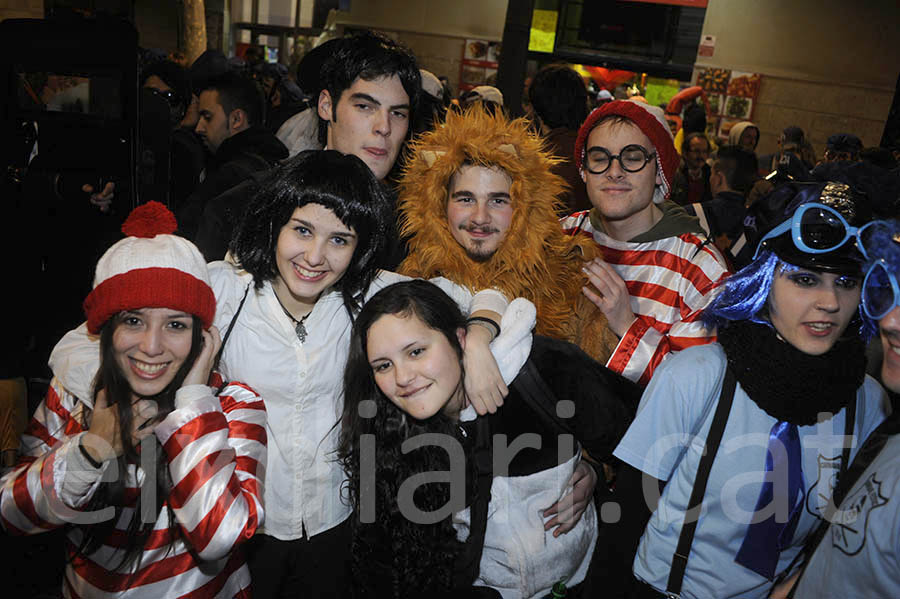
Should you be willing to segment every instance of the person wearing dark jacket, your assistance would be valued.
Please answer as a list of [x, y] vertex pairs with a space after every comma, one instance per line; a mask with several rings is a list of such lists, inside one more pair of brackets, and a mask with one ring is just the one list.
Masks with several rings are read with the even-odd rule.
[[703, 132], [695, 132], [687, 135], [682, 144], [681, 154], [682, 158], [681, 164], [674, 177], [670, 199], [677, 204], [684, 206], [700, 202], [708, 202], [713, 198], [710, 183], [711, 172], [710, 167], [706, 162], [710, 154], [711, 144]]
[[287, 157], [287, 149], [274, 135], [262, 126], [264, 109], [261, 93], [252, 80], [234, 73], [227, 73], [208, 82], [200, 94], [199, 107], [200, 117], [196, 131], [212, 155], [206, 167], [204, 179], [193, 193], [185, 201], [178, 211], [179, 230], [182, 235], [193, 240], [196, 236], [206, 203], [250, 177], [252, 173], [270, 168], [278, 161]]
[[699, 218], [702, 227], [723, 253], [727, 253], [732, 244], [738, 239], [743, 231], [743, 222], [746, 212], [745, 204], [747, 195], [757, 178], [757, 161], [753, 154], [738, 146], [722, 146], [711, 168], [710, 186], [714, 196], [708, 201], [694, 203], [684, 206], [687, 212]]
[[552, 168], [553, 173], [562, 177], [570, 187], [560, 198], [565, 204], [565, 211], [559, 216], [566, 216], [575, 212], [590, 209], [591, 205], [585, 185], [576, 166], [573, 151], [579, 128], [588, 115], [587, 92], [584, 81], [580, 75], [565, 64], [552, 64], [544, 67], [536, 74], [528, 90], [529, 97], [540, 132], [547, 142], [551, 151], [561, 161]]

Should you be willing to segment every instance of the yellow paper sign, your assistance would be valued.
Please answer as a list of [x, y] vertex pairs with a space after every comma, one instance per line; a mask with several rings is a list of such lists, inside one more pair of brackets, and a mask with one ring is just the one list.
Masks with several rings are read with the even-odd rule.
[[528, 51], [552, 53], [554, 49], [556, 29], [558, 17], [558, 11], [550, 10], [541, 10], [535, 9], [533, 12]]

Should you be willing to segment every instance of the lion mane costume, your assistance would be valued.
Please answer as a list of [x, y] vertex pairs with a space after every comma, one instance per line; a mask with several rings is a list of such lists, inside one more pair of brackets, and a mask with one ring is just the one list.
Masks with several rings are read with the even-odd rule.
[[[549, 170], [557, 161], [545, 148], [542, 139], [529, 132], [526, 119], [510, 120], [500, 113], [490, 114], [476, 105], [462, 113], [448, 112], [445, 122], [417, 139], [412, 145], [399, 187], [400, 234], [408, 241], [409, 254], [398, 270], [403, 274], [425, 278], [442, 276], [473, 291], [490, 287], [498, 289], [510, 297], [525, 297], [535, 304], [537, 311], [537, 333], [575, 343], [601, 363], [605, 363], [617, 344], [617, 338], [609, 329], [605, 315], [580, 293], [587, 280], [581, 270], [583, 262], [596, 256], [598, 252], [591, 240], [564, 235], [556, 214], [566, 182]], [[501, 168], [512, 180], [510, 191], [513, 214], [505, 239], [491, 258], [483, 262], [473, 260], [451, 234], [447, 217], [448, 189], [451, 177], [464, 164]]]

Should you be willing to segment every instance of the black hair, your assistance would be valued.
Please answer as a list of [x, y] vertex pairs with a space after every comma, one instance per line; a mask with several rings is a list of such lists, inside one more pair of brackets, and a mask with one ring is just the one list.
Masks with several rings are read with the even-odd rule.
[[[400, 411], [377, 387], [367, 354], [368, 330], [383, 315], [415, 315], [428, 327], [443, 333], [461, 360], [463, 351], [455, 331], [465, 326], [465, 319], [457, 305], [440, 289], [429, 281], [413, 280], [388, 286], [377, 293], [366, 303], [353, 326], [349, 355], [344, 377], [344, 402], [338, 456], [348, 478], [343, 491], [355, 513], [351, 519], [352, 535], [352, 567], [357, 583], [364, 588], [375, 589], [378, 596], [402, 597], [449, 590], [452, 585], [453, 566], [462, 549], [450, 517], [429, 525], [411, 522], [399, 510], [397, 499], [400, 485], [411, 476], [424, 472], [449, 470], [448, 452], [430, 444], [405, 454], [400, 450], [403, 442], [419, 434], [436, 433], [448, 435], [462, 441], [457, 424], [441, 412], [421, 422]], [[362, 524], [359, 517], [362, 476], [360, 471], [362, 434], [375, 438], [375, 488], [366, 490], [375, 494], [375, 522]], [[413, 499], [419, 510], [432, 511], [445, 506], [450, 497], [449, 484], [432, 483], [420, 486]], [[366, 401], [375, 401], [374, 416], [364, 418], [360, 412], [368, 414], [361, 404]], [[464, 444], [469, 469], [475, 466], [470, 446]]]
[[317, 204], [332, 211], [343, 224], [353, 229], [357, 236], [357, 246], [347, 270], [334, 286], [342, 295], [344, 303], [352, 318], [359, 309], [362, 294], [367, 290], [385, 253], [393, 217], [392, 205], [385, 188], [361, 159], [332, 150], [306, 150], [272, 170], [250, 203], [230, 245], [230, 250], [242, 267], [253, 276], [256, 288], [279, 276], [275, 256], [280, 231], [297, 208], [310, 204]]
[[[150, 508], [141, 504], [144, 492], [137, 493], [136, 503], [131, 503], [126, 495], [127, 474], [129, 467], [141, 464], [141, 457], [131, 439], [133, 391], [116, 361], [112, 335], [128, 313], [123, 312], [112, 317], [102, 327], [100, 333], [100, 365], [94, 383], [94, 403], [101, 390], [105, 392], [108, 405], [117, 407], [119, 433], [124, 453], [116, 459], [118, 476], [112, 481], [102, 482], [86, 506], [86, 511], [95, 511], [110, 506], [115, 509], [115, 516], [97, 524], [82, 526], [83, 536], [71, 559], [89, 556], [99, 549], [114, 531], [125, 507], [130, 506], [133, 510], [123, 538], [127, 541], [122, 549], [120, 562], [114, 567], [103, 565], [110, 571], [123, 569], [135, 564], [139, 567], [141, 556], [163, 506], [171, 491], [173, 483], [169, 471], [167, 457], [157, 438], [151, 435], [155, 457], [156, 476], [145, 476], [143, 485], [155, 481], [156, 505]], [[146, 398], [156, 402], [159, 410], [157, 419], [163, 418], [174, 409], [175, 396], [201, 351], [203, 324], [197, 316], [192, 316], [192, 340], [189, 354], [171, 382], [157, 396]], [[169, 504], [169, 551], [179, 537], [193, 551]], [[143, 521], [142, 514], [150, 509], [156, 517], [149, 521]], [[85, 420], [82, 424], [86, 430], [89, 423]], [[141, 451], [147, 451], [146, 445]]]
[[704, 106], [696, 103], [691, 103], [685, 110], [683, 120], [683, 129], [685, 134], [697, 132], [705, 132], [707, 123], [705, 110]]
[[683, 157], [690, 149], [690, 142], [695, 139], [702, 139], [706, 142], [708, 151], [711, 149], [711, 145], [705, 133], [701, 132], [695, 132], [685, 135], [682, 141], [681, 152]]
[[218, 94], [218, 100], [222, 107], [226, 116], [230, 115], [233, 110], [240, 109], [246, 113], [248, 125], [253, 126], [263, 124], [265, 113], [265, 104], [263, 92], [258, 85], [251, 77], [234, 72], [228, 72], [206, 82], [200, 92], [214, 89]]
[[190, 80], [187, 70], [178, 64], [168, 60], [163, 60], [150, 64], [142, 70], [141, 74], [140, 83], [142, 87], [151, 76], [155, 76], [160, 79], [174, 91], [179, 102], [184, 104], [185, 108], [190, 104], [192, 95]]
[[[413, 112], [418, 106], [421, 89], [421, 76], [415, 57], [409, 49], [385, 36], [371, 31], [366, 31], [355, 36], [344, 39], [322, 65], [320, 72], [321, 88], [328, 91], [332, 101], [332, 120], [336, 120], [336, 109], [344, 91], [350, 88], [357, 79], [368, 81], [397, 75], [409, 99], [410, 113], [410, 124], [415, 116]], [[319, 117], [319, 140], [322, 145], [326, 146], [328, 121]], [[409, 127], [408, 136], [413, 132]]]
[[529, 100], [539, 118], [551, 129], [563, 127], [577, 131], [588, 115], [588, 96], [584, 81], [580, 75], [565, 64], [551, 64], [543, 67], [536, 73], [528, 90]]
[[744, 194], [749, 192], [758, 179], [758, 160], [755, 154], [739, 146], [731, 145], [719, 147], [713, 166], [714, 170], [723, 174], [727, 184], [731, 189]]
[[416, 115], [415, 120], [410, 128], [415, 135], [432, 131], [436, 125], [444, 120], [449, 105], [449, 101], [446, 102], [442, 99], [437, 99], [427, 93], [420, 94], [419, 105], [415, 112]]
[[895, 169], [898, 165], [891, 151], [885, 148], [879, 147], [870, 147], [862, 149], [859, 153], [859, 160], [867, 162], [884, 169], [889, 170]]

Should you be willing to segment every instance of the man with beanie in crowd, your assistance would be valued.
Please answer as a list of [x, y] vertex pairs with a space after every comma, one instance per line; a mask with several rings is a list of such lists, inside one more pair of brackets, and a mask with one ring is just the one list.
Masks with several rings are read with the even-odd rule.
[[565, 203], [565, 211], [562, 216], [590, 208], [591, 204], [584, 184], [575, 165], [573, 150], [578, 131], [588, 114], [588, 102], [587, 91], [584, 81], [580, 75], [565, 64], [551, 64], [540, 69], [533, 79], [528, 89], [529, 101], [534, 113], [534, 117], [542, 135], [549, 145], [551, 152], [561, 161], [552, 167], [552, 172], [562, 177], [570, 187], [561, 198]]
[[759, 141], [759, 128], [753, 123], [749, 121], [742, 121], [737, 123], [729, 130], [728, 137], [728, 145], [737, 145], [754, 154]]
[[844, 161], [855, 162], [859, 160], [859, 155], [863, 148], [862, 141], [856, 135], [849, 133], [840, 133], [832, 135], [827, 139], [824, 157], [824, 162], [829, 162]]
[[669, 352], [713, 341], [716, 337], [698, 321], [699, 312], [710, 302], [712, 289], [729, 273], [721, 253], [707, 238], [697, 219], [667, 200], [679, 159], [661, 109], [630, 100], [615, 101], [593, 111], [580, 129], [575, 148], [575, 158], [594, 208], [589, 211], [572, 214], [561, 222], [567, 234], [590, 236], [598, 246], [603, 257], [586, 265], [591, 287], [583, 291], [608, 318], [609, 327], [621, 339], [606, 366], [645, 386], [656, 367]]
[[195, 129], [212, 156], [206, 167], [204, 180], [186, 200], [177, 213], [180, 233], [192, 241], [195, 237], [206, 205], [209, 201], [248, 178], [255, 172], [270, 168], [277, 161], [287, 157], [287, 151], [283, 144], [270, 132], [263, 127], [264, 109], [262, 93], [253, 80], [235, 73], [227, 73], [208, 82], [199, 97], [199, 109], [200, 119]]

